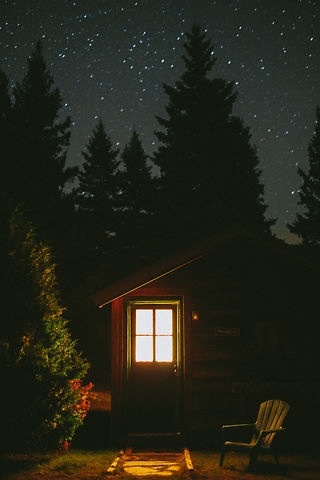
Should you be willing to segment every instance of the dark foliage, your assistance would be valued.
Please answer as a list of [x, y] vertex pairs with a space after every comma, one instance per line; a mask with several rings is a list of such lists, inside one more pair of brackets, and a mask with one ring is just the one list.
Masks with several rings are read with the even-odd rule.
[[72, 210], [72, 206], [68, 200], [64, 190], [68, 182], [72, 180], [77, 170], [70, 168], [66, 168], [66, 154], [70, 136], [70, 117], [60, 122], [59, 117], [62, 102], [59, 89], [54, 87], [53, 77], [48, 70], [42, 52], [42, 44], [38, 42], [28, 61], [27, 71], [21, 83], [17, 83], [13, 89], [12, 120], [9, 124], [12, 140], [10, 149], [6, 151], [4, 162], [12, 164], [6, 179], [7, 187], [7, 194], [13, 207], [22, 203], [30, 219], [37, 227], [39, 234], [44, 240], [55, 241], [64, 229], [68, 211]]
[[153, 157], [161, 172], [161, 193], [158, 213], [162, 219], [161, 226], [163, 235], [175, 244], [181, 242], [181, 237], [192, 239], [196, 236], [207, 236], [218, 230], [236, 223], [249, 226], [263, 232], [270, 232], [271, 221], [267, 221], [264, 217], [266, 207], [263, 202], [264, 189], [259, 179], [260, 173], [255, 148], [250, 145], [250, 133], [239, 118], [232, 116], [232, 110], [236, 97], [232, 84], [218, 78], [211, 79], [209, 75], [216, 61], [212, 53], [211, 43], [198, 25], [194, 25], [191, 32], [186, 34], [187, 40], [184, 46], [187, 53], [182, 57], [185, 63], [186, 71], [173, 87], [164, 84], [165, 91], [169, 98], [169, 102], [166, 108], [167, 118], [157, 118], [162, 130], [155, 133], [160, 141], [160, 147]]
[[318, 106], [316, 110], [316, 119], [314, 133], [312, 138], [308, 147], [309, 165], [308, 173], [299, 167], [298, 172], [302, 180], [302, 184], [299, 191], [299, 200], [298, 204], [303, 206], [305, 212], [297, 214], [294, 222], [288, 225], [291, 232], [296, 234], [301, 238], [304, 245], [312, 245], [319, 244], [320, 240], [320, 107]]
[[1, 149], [4, 153], [1, 165], [0, 188], [0, 210], [3, 216], [12, 206], [10, 196], [11, 186], [14, 176], [14, 165], [12, 161], [13, 147], [14, 143], [13, 136], [13, 114], [9, 88], [9, 81], [5, 73], [0, 70], [0, 139]]
[[119, 219], [118, 236], [117, 243], [121, 253], [122, 262], [125, 262], [126, 268], [137, 268], [147, 261], [152, 243], [152, 237], [153, 233], [152, 226], [153, 222], [154, 202], [157, 182], [156, 178], [152, 176], [152, 168], [150, 163], [148, 163], [148, 156], [144, 150], [140, 139], [138, 133], [134, 130], [129, 142], [125, 147], [121, 155], [122, 165], [122, 169], [119, 173], [119, 194], [117, 214]]
[[76, 235], [75, 239], [77, 243], [76, 250], [81, 258], [82, 275], [93, 274], [102, 262], [107, 269], [112, 257], [111, 253], [116, 238], [118, 218], [116, 212], [116, 206], [118, 191], [118, 171], [119, 161], [117, 160], [118, 150], [113, 147], [111, 138], [107, 135], [103, 121], [100, 119], [94, 129], [88, 143], [83, 152], [84, 162], [81, 167], [78, 174], [79, 185], [74, 192], [76, 211]]
[[73, 340], [60, 304], [54, 264], [50, 250], [45, 244], [37, 242], [33, 228], [29, 225], [21, 211], [17, 211], [7, 229], [9, 250], [1, 252], [2, 267], [0, 277], [1, 289], [4, 296], [0, 309], [0, 315], [3, 321], [0, 339], [0, 365], [1, 377], [5, 390], [0, 399], [1, 441], [2, 447], [11, 450], [34, 448], [58, 448], [60, 443], [71, 440], [79, 427], [83, 422], [85, 406], [80, 388], [74, 388], [74, 381], [81, 381], [86, 376], [89, 366], [78, 349], [77, 342]]

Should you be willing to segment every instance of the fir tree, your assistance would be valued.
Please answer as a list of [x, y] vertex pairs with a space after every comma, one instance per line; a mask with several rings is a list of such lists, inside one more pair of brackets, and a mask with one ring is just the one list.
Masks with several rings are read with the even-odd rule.
[[1, 282], [5, 296], [4, 300], [1, 304], [1, 317], [5, 319], [0, 338], [0, 353], [1, 377], [6, 389], [6, 395], [2, 395], [0, 408], [2, 445], [18, 448], [34, 447], [51, 448], [72, 440], [87, 411], [80, 410], [84, 394], [75, 385], [83, 380], [88, 372], [89, 364], [78, 350], [77, 342], [73, 340], [60, 304], [54, 265], [50, 249], [43, 243], [37, 242], [34, 230], [21, 212], [17, 210], [9, 227], [9, 242], [10, 250], [7, 251], [6, 261], [1, 272]]
[[80, 234], [84, 241], [82, 244], [82, 256], [87, 258], [89, 268], [94, 268], [95, 259], [98, 263], [104, 255], [108, 255], [109, 249], [114, 237], [117, 233], [117, 217], [116, 213], [118, 188], [118, 171], [119, 161], [117, 160], [118, 150], [113, 147], [110, 137], [107, 135], [103, 121], [100, 118], [94, 129], [87, 145], [82, 153], [85, 160], [80, 169], [78, 175], [79, 185], [75, 193], [75, 200], [77, 207], [78, 225], [80, 228]]
[[138, 217], [142, 213], [146, 213], [152, 210], [150, 204], [150, 200], [153, 190], [153, 185], [151, 173], [151, 166], [147, 164], [148, 157], [143, 148], [141, 141], [137, 132], [133, 131], [129, 143], [125, 146], [121, 155], [121, 159], [124, 167], [119, 176], [119, 183], [121, 194], [119, 197], [119, 206], [122, 211], [126, 211], [133, 215]]
[[304, 212], [297, 214], [294, 222], [288, 225], [289, 229], [292, 233], [297, 234], [302, 240], [303, 244], [310, 245], [320, 243], [320, 106], [316, 107], [316, 119], [314, 133], [308, 147], [309, 170], [306, 172], [299, 167], [298, 173], [302, 180], [302, 184], [299, 190], [299, 199], [298, 204], [304, 206]]
[[118, 214], [121, 224], [118, 241], [120, 244], [121, 256], [123, 261], [125, 256], [127, 265], [138, 266], [139, 262], [146, 261], [148, 242], [145, 241], [151, 236], [151, 220], [154, 207], [153, 203], [155, 194], [155, 180], [152, 176], [151, 171], [151, 165], [148, 164], [148, 157], [143, 148], [141, 141], [137, 132], [133, 131], [132, 135], [129, 142], [124, 148], [121, 156], [123, 168], [119, 173], [119, 192]]
[[100, 210], [109, 213], [114, 211], [114, 205], [117, 194], [117, 171], [119, 164], [117, 157], [119, 151], [113, 148], [112, 142], [110, 138], [107, 134], [102, 119], [99, 119], [93, 130], [92, 134], [86, 147], [82, 154], [85, 160], [78, 174], [79, 183], [78, 194], [77, 198], [79, 209], [83, 211], [92, 213]]
[[232, 111], [236, 96], [232, 83], [219, 78], [210, 78], [210, 73], [216, 61], [213, 52], [211, 42], [201, 30], [196, 23], [186, 35], [187, 40], [184, 46], [186, 53], [183, 57], [186, 69], [181, 78], [172, 86], [164, 85], [164, 89], [169, 98], [169, 102], [166, 108], [167, 118], [156, 117], [163, 130], [155, 132], [160, 144], [153, 157], [161, 172], [161, 195], [159, 203], [159, 214], [163, 219], [162, 228], [167, 225], [167, 236], [180, 242], [181, 238], [208, 235], [217, 230], [234, 224], [247, 225], [264, 232], [269, 232], [271, 222], [265, 220], [264, 215], [266, 208], [263, 202], [264, 189], [259, 179], [260, 172], [255, 148], [250, 145], [250, 133], [239, 118], [232, 116]]
[[37, 227], [38, 232], [46, 239], [50, 239], [58, 234], [57, 229], [61, 222], [61, 217], [66, 214], [66, 207], [67, 201], [64, 189], [67, 183], [74, 177], [76, 169], [66, 167], [66, 157], [70, 134], [70, 117], [60, 122], [60, 112], [62, 105], [62, 101], [59, 89], [54, 87], [54, 80], [46, 65], [43, 55], [41, 42], [38, 42], [28, 61], [27, 71], [21, 83], [17, 83], [13, 89], [14, 116], [16, 145], [14, 163], [15, 178], [12, 187], [12, 196], [16, 204], [22, 203], [30, 218]]
[[0, 186], [1, 210], [8, 208], [11, 203], [10, 198], [10, 192], [14, 183], [13, 159], [12, 155], [13, 145], [13, 129], [12, 106], [9, 90], [9, 81], [4, 71], [0, 70], [0, 140], [2, 152], [1, 157], [1, 169]]

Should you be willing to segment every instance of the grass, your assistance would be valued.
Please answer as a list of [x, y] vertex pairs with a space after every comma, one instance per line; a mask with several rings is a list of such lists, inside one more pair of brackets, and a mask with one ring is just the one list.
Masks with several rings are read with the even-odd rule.
[[[0, 461], [1, 472], [0, 476], [1, 480], [103, 480], [107, 478], [120, 480], [134, 478], [120, 471], [108, 476], [107, 470], [119, 452], [115, 450], [102, 450], [96, 451], [72, 450], [67, 453], [57, 452], [43, 454], [39, 453], [27, 455], [18, 454], [2, 455]], [[258, 463], [255, 472], [247, 472], [248, 456], [230, 453], [226, 455], [224, 468], [219, 467], [219, 452], [191, 451], [191, 455], [194, 471], [185, 471], [178, 475], [167, 477], [173, 480], [178, 479], [205, 480], [317, 480], [320, 476], [320, 461], [316, 454], [307, 453], [287, 454], [282, 455], [280, 471], [275, 464], [272, 457], [267, 456]], [[152, 477], [140, 477], [148, 480]]]
[[248, 472], [248, 456], [243, 454], [228, 452], [225, 458], [223, 467], [219, 467], [220, 452], [214, 452], [211, 454], [207, 452], [194, 452], [192, 455], [195, 471], [200, 474], [199, 478], [203, 479], [218, 480], [294, 480], [316, 480], [320, 478], [320, 461], [317, 454], [306, 453], [284, 454], [280, 457], [280, 468], [276, 465], [273, 457], [267, 455], [260, 458], [253, 472]]
[[118, 452], [112, 450], [102, 451], [91, 451], [75, 450], [67, 453], [63, 452], [53, 452], [44, 454], [40, 453], [35, 453], [27, 455], [23, 454], [14, 454], [1, 456], [1, 479], [6, 480], [60, 480], [64, 479], [75, 480], [95, 480], [106, 472], [108, 467], [112, 462]]

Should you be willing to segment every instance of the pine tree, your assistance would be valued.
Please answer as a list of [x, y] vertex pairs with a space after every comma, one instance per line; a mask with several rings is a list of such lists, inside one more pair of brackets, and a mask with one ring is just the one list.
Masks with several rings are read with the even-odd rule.
[[302, 180], [302, 184], [299, 190], [299, 199], [298, 204], [304, 206], [304, 212], [297, 214], [294, 222], [288, 225], [289, 230], [293, 233], [298, 235], [302, 240], [303, 244], [308, 245], [318, 244], [320, 241], [320, 106], [316, 107], [316, 119], [314, 133], [308, 147], [309, 169], [307, 173], [299, 167], [298, 173]]
[[6, 259], [0, 274], [2, 289], [5, 296], [1, 305], [1, 318], [5, 319], [0, 338], [0, 365], [2, 381], [6, 388], [6, 395], [1, 396], [1, 427], [2, 446], [19, 448], [32, 447], [50, 448], [56, 447], [61, 443], [72, 440], [86, 413], [79, 408], [83, 399], [81, 389], [77, 388], [88, 372], [89, 364], [78, 349], [77, 342], [73, 340], [60, 303], [54, 265], [51, 252], [46, 244], [37, 242], [33, 227], [26, 220], [21, 210], [17, 210], [12, 219], [8, 232], [10, 249], [6, 253]]
[[151, 173], [151, 166], [147, 164], [148, 157], [143, 148], [141, 141], [137, 132], [133, 131], [132, 135], [128, 144], [124, 147], [121, 158], [124, 167], [119, 176], [119, 182], [121, 193], [119, 200], [119, 205], [122, 211], [126, 211], [134, 216], [138, 216], [142, 213], [146, 213], [151, 210], [150, 205], [150, 197], [153, 191], [153, 185]]
[[137, 132], [133, 131], [129, 143], [125, 146], [121, 155], [123, 169], [119, 173], [119, 191], [118, 214], [121, 224], [118, 241], [122, 259], [126, 258], [126, 264], [138, 267], [139, 263], [146, 261], [147, 256], [148, 244], [147, 240], [151, 234], [151, 222], [154, 206], [153, 204], [155, 192], [155, 180], [152, 176], [151, 172], [152, 168], [148, 161], [148, 157], [143, 148], [141, 141]]
[[113, 147], [110, 137], [107, 135], [103, 121], [99, 119], [85, 148], [82, 154], [85, 160], [80, 169], [78, 175], [79, 185], [75, 193], [75, 200], [77, 207], [77, 213], [82, 236], [84, 240], [82, 255], [92, 262], [94, 259], [101, 260], [102, 256], [108, 254], [110, 246], [114, 237], [117, 233], [117, 218], [116, 213], [118, 189], [118, 170], [119, 162], [117, 158], [119, 151]]
[[[12, 192], [15, 181], [14, 161], [13, 152], [14, 143], [13, 130], [13, 110], [9, 90], [9, 81], [7, 75], [0, 69], [0, 140], [1, 150], [0, 161], [1, 165], [0, 186], [0, 260], [1, 270], [5, 272], [7, 263], [6, 252], [8, 248], [8, 238], [7, 231], [11, 216], [15, 203], [12, 197]], [[5, 277], [4, 286], [0, 285], [0, 289], [4, 293], [4, 287], [11, 280]]]
[[9, 90], [9, 81], [4, 71], [0, 70], [0, 129], [1, 159], [0, 195], [1, 200], [0, 207], [3, 212], [11, 205], [10, 192], [14, 183], [13, 159], [12, 155], [13, 147], [13, 118], [12, 105]]
[[269, 232], [271, 222], [264, 219], [266, 207], [263, 202], [264, 189], [259, 179], [260, 173], [256, 151], [250, 144], [250, 133], [239, 118], [232, 116], [232, 111], [236, 96], [233, 85], [220, 78], [211, 79], [209, 75], [216, 61], [213, 55], [211, 42], [201, 30], [199, 26], [194, 24], [190, 33], [186, 34], [187, 40], [184, 46], [186, 53], [183, 57], [186, 69], [181, 78], [172, 86], [164, 85], [164, 89], [169, 98], [169, 102], [166, 108], [167, 118], [156, 117], [163, 130], [155, 132], [160, 144], [153, 161], [159, 166], [161, 174], [161, 195], [159, 203], [159, 215], [163, 218], [162, 229], [167, 226], [167, 236], [180, 242], [182, 238], [208, 235], [220, 229], [234, 224], [247, 225], [264, 232]]
[[75, 176], [76, 168], [66, 168], [66, 157], [70, 136], [70, 120], [68, 116], [63, 122], [59, 120], [62, 101], [59, 89], [54, 87], [54, 80], [46, 65], [43, 55], [42, 46], [40, 40], [29, 58], [27, 71], [21, 83], [17, 83], [13, 89], [14, 116], [15, 130], [15, 155], [14, 162], [15, 180], [12, 186], [12, 196], [16, 204], [22, 203], [24, 208], [44, 239], [49, 239], [58, 234], [57, 229], [61, 222], [61, 216], [66, 213], [67, 200], [64, 189], [67, 183]]

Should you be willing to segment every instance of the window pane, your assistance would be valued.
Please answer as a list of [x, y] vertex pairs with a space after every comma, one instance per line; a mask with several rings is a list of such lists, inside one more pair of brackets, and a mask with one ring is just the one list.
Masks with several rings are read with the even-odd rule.
[[160, 337], [156, 337], [156, 351], [155, 360], [158, 362], [170, 362], [173, 360], [172, 349], [172, 337], [170, 336], [158, 336]]
[[153, 337], [151, 336], [137, 336], [136, 339], [136, 361], [138, 362], [142, 362], [147, 361], [145, 362], [153, 361]]
[[156, 324], [155, 328], [156, 332], [156, 335], [172, 335], [172, 310], [170, 309], [158, 309], [160, 310], [156, 310]]
[[136, 335], [142, 334], [143, 335], [152, 335], [153, 333], [153, 310], [149, 309], [137, 309], [136, 312]]

